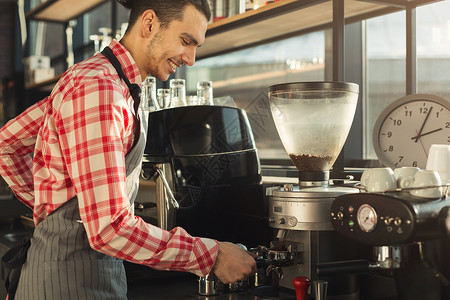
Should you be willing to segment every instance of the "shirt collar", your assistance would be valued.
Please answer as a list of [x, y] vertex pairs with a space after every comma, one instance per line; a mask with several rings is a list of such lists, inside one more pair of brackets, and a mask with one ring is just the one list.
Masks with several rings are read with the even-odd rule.
[[142, 79], [137, 65], [135, 61], [127, 49], [121, 44], [117, 40], [113, 39], [109, 46], [119, 61], [121, 65], [126, 76], [127, 76], [131, 83], [136, 83], [140, 86], [142, 83]]

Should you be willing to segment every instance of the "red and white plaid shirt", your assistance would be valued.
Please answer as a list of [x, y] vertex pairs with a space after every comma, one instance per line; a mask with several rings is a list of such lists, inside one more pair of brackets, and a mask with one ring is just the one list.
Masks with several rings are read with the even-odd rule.
[[[0, 129], [0, 174], [8, 183], [19, 199], [33, 210], [36, 226], [56, 209], [73, 197], [78, 196], [80, 215], [92, 248], [111, 256], [163, 270], [189, 271], [203, 277], [211, 271], [218, 252], [218, 244], [215, 240], [193, 237], [180, 227], [169, 232], [146, 223], [132, 212], [126, 190], [125, 156], [133, 145], [134, 120], [133, 100], [126, 85], [119, 77], [111, 63], [100, 53], [74, 66], [64, 74], [48, 97], [37, 103]], [[130, 53], [116, 40], [109, 45], [120, 62], [131, 83], [141, 84], [140, 72]]]

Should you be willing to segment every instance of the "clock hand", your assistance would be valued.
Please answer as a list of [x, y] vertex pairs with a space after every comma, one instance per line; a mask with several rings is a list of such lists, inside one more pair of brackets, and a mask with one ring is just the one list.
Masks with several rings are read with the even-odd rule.
[[428, 112], [420, 129], [418, 133], [417, 137], [415, 137], [415, 142], [417, 143], [420, 137], [424, 127], [426, 123], [433, 108], [433, 106], [431, 106]]
[[[442, 130], [444, 128], [440, 128], [433, 130], [420, 135], [420, 137], [422, 137], [429, 134]], [[410, 139], [415, 139], [418, 137], [416, 136], [415, 136]]]
[[[418, 132], [417, 138], [420, 142], [422, 148], [424, 152], [426, 157], [428, 158], [428, 156], [424, 146], [420, 137], [421, 137], [419, 133]], [[417, 130], [416, 131], [417, 133]]]

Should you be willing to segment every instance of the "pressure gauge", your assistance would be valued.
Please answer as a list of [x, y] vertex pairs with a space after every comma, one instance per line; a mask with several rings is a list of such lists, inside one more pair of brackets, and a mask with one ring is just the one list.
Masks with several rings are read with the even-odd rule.
[[373, 133], [373, 145], [378, 158], [384, 166], [394, 168], [410, 166], [422, 168], [426, 167], [427, 158], [429, 150], [432, 144], [450, 144], [450, 101], [437, 96], [426, 94], [415, 94], [406, 96], [399, 99], [390, 105], [381, 113], [376, 122]]
[[357, 215], [357, 222], [361, 230], [365, 232], [369, 232], [373, 231], [377, 223], [377, 216], [376, 211], [371, 205], [367, 204], [363, 204], [358, 210]]

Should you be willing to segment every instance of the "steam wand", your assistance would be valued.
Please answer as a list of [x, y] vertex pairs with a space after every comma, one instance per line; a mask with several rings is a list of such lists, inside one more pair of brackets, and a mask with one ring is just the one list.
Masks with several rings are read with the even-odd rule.
[[156, 170], [160, 176], [165, 187], [168, 193], [170, 198], [173, 205], [176, 209], [179, 209], [179, 204], [175, 198], [169, 184], [168, 183], [163, 172], [160, 168], [157, 167]]

